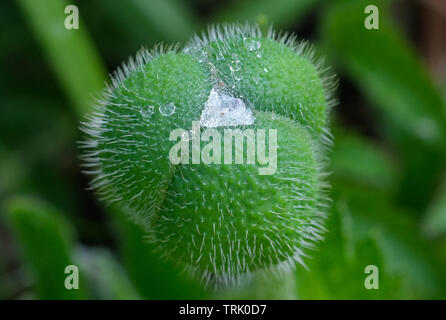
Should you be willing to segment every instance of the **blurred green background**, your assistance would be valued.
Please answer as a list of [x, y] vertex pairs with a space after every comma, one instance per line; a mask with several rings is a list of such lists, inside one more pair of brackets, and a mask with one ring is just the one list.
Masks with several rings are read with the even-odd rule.
[[[442, 0], [365, 1], [361, 0], [121, 0], [18, 0], [0, 2], [0, 299], [161, 299], [238, 298], [289, 299], [446, 299], [446, 2]], [[332, 116], [332, 126], [335, 139], [331, 164], [332, 204], [327, 225], [326, 239], [307, 260], [308, 271], [301, 267], [283, 279], [256, 279], [250, 286], [216, 293], [203, 288], [171, 265], [159, 260], [143, 240], [144, 233], [117, 211], [102, 206], [88, 186], [88, 180], [81, 172], [76, 141], [82, 139], [78, 123], [90, 109], [94, 96], [108, 80], [106, 76], [142, 46], [150, 48], [157, 43], [185, 42], [194, 32], [202, 32], [208, 23], [256, 21], [264, 30], [272, 23], [275, 28], [295, 32], [299, 38], [311, 41], [339, 77], [338, 104]], [[380, 30], [364, 29], [364, 8], [372, 3], [380, 9]], [[65, 265], [76, 264], [80, 269], [80, 290], [64, 289]], [[80, 14], [80, 30], [66, 30], [64, 9], [69, 3], [78, 6]], [[364, 269], [368, 264], [379, 267], [379, 290], [366, 290]]]

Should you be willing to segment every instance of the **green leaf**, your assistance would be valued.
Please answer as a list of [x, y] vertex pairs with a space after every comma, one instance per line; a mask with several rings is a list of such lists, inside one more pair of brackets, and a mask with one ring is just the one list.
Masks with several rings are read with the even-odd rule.
[[139, 299], [140, 297], [130, 280], [124, 269], [108, 249], [100, 248], [94, 248], [81, 246], [76, 251], [76, 261], [79, 262], [81, 272], [86, 278], [88, 287], [96, 299], [118, 300]]
[[9, 150], [0, 144], [0, 157], [2, 161], [0, 165], [0, 175], [2, 178], [0, 181], [0, 196], [3, 197], [9, 193], [16, 191], [27, 179], [27, 173], [28, 168], [21, 163], [19, 159], [15, 153]]
[[185, 40], [192, 35], [197, 28], [198, 27], [196, 23], [197, 19], [192, 13], [188, 5], [184, 2], [176, 0], [130, 0], [129, 2], [139, 11], [143, 14], [145, 19], [157, 29], [166, 40], [176, 41]]
[[[130, 50], [137, 50], [143, 46], [151, 46], [161, 41], [185, 41], [199, 26], [199, 19], [191, 10], [188, 3], [176, 0], [150, 0], [146, 1], [134, 0], [127, 1], [113, 0], [98, 0], [93, 2], [88, 2], [82, 3], [87, 14], [91, 16], [88, 20], [95, 28], [94, 32], [100, 37], [102, 47], [107, 50], [108, 59], [111, 55], [115, 54], [117, 59], [120, 55], [127, 55]], [[116, 46], [116, 40], [120, 41], [120, 45]], [[112, 36], [109, 32], [113, 32]]]
[[217, 291], [212, 297], [212, 299], [223, 300], [227, 299], [238, 300], [295, 300], [298, 298], [296, 290], [296, 278], [294, 272], [284, 272], [279, 274], [271, 272], [269, 273], [254, 273], [252, 278], [248, 282], [241, 285], [230, 288], [227, 288], [221, 291]]
[[235, 1], [229, 6], [225, 8], [215, 16], [214, 21], [228, 22], [232, 21], [239, 22], [243, 22], [258, 23], [262, 28], [266, 27], [269, 23], [273, 23], [275, 27], [280, 28], [286, 27], [298, 21], [313, 7], [322, 2], [319, 0], [302, 0], [298, 1], [292, 0], [247, 0], [243, 1]]
[[65, 269], [68, 265], [73, 265], [73, 250], [74, 236], [73, 231], [68, 223], [64, 219], [60, 212], [45, 203], [28, 197], [20, 196], [16, 196], [9, 201], [7, 207], [8, 217], [17, 240], [20, 246], [26, 268], [32, 279], [34, 288], [38, 298], [43, 299], [82, 299], [86, 298], [86, 291], [83, 286], [82, 277], [80, 277], [79, 290], [67, 290], [64, 283], [66, 278]]
[[[306, 299], [419, 299], [442, 298], [446, 284], [442, 264], [431, 248], [431, 244], [422, 238], [417, 227], [407, 213], [393, 206], [384, 198], [380, 197], [366, 189], [337, 184], [335, 190], [333, 209], [327, 227], [326, 239], [313, 255], [308, 264], [309, 271], [297, 269], [298, 292], [300, 297]], [[379, 290], [367, 290], [364, 285], [366, 275], [364, 271], [367, 265], [376, 265], [379, 271]]]
[[204, 297], [205, 291], [194, 281], [185, 274], [181, 272], [182, 270], [169, 263], [160, 260], [159, 255], [153, 252], [155, 247], [149, 244], [145, 239], [146, 234], [143, 229], [128, 218], [122, 211], [111, 207], [109, 211], [112, 215], [116, 231], [119, 241], [119, 251], [122, 257], [124, 265], [134, 285], [140, 294], [144, 299], [199, 299]]
[[86, 26], [81, 19], [78, 30], [66, 30], [64, 22], [68, 15], [64, 13], [65, 6], [70, 3], [58, 0], [44, 0], [37, 2], [30, 0], [17, 0], [29, 23], [30, 31], [34, 33], [39, 41], [47, 57], [49, 62], [61, 85], [71, 101], [75, 109], [78, 116], [80, 116], [90, 109], [92, 101], [92, 94], [97, 92], [102, 89], [104, 78], [104, 69], [96, 52], [86, 31]]
[[446, 180], [443, 180], [443, 182], [439, 189], [437, 190], [436, 195], [433, 201], [430, 205], [425, 215], [424, 220], [424, 232], [431, 237], [435, 237], [446, 234]]
[[334, 133], [336, 139], [331, 158], [330, 168], [333, 173], [331, 178], [336, 181], [340, 181], [372, 189], [375, 193], [380, 191], [387, 194], [391, 194], [395, 191], [396, 185], [396, 181], [400, 173], [398, 169], [398, 163], [388, 152], [379, 145], [365, 138], [338, 128]]
[[[421, 209], [426, 205], [438, 175], [444, 165], [446, 145], [446, 108], [441, 96], [413, 50], [389, 20], [387, 1], [348, 0], [336, 2], [323, 18], [321, 33], [326, 48], [339, 65], [358, 86], [362, 92], [379, 112], [378, 125], [382, 131], [398, 149], [403, 161], [404, 174], [400, 182], [399, 200], [408, 207]], [[376, 4], [380, 10], [380, 30], [367, 30], [364, 26], [364, 8], [370, 4]]]

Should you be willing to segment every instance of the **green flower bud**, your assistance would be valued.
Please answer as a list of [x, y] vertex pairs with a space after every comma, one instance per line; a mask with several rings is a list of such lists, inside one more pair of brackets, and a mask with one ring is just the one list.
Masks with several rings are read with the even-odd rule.
[[293, 37], [277, 36], [272, 32], [264, 38], [256, 27], [232, 25], [219, 28], [211, 28], [208, 35], [191, 40], [184, 49], [171, 48], [153, 53], [143, 50], [114, 74], [112, 85], [105, 90], [97, 108], [83, 128], [89, 137], [84, 143], [84, 164], [94, 177], [91, 184], [107, 203], [116, 203], [147, 230], [149, 238], [163, 257], [179, 263], [209, 284], [231, 284], [259, 270], [289, 270], [297, 263], [304, 264], [303, 258], [322, 236], [326, 202], [324, 175], [326, 145], [331, 141], [326, 117], [332, 103], [330, 78], [326, 78], [306, 45], [297, 44]]

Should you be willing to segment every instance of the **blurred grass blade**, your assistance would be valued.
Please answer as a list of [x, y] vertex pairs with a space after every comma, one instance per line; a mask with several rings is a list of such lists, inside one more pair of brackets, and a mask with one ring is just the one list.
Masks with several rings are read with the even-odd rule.
[[365, 0], [347, 0], [335, 2], [324, 17], [321, 33], [323, 44], [329, 53], [358, 85], [363, 93], [379, 111], [380, 117], [378, 125], [397, 147], [404, 161], [404, 174], [400, 183], [400, 201], [406, 205], [422, 210], [425, 206], [433, 189], [437, 178], [443, 166], [446, 147], [446, 108], [441, 96], [411, 48], [388, 19], [388, 1], [373, 1], [380, 8], [380, 30], [367, 30], [364, 26], [364, 8], [370, 3]]
[[331, 170], [333, 174], [331, 178], [336, 181], [340, 181], [371, 189], [375, 192], [379, 191], [388, 194], [393, 194], [396, 188], [395, 183], [400, 173], [398, 170], [396, 161], [382, 148], [378, 145], [358, 135], [353, 134], [344, 130], [338, 128], [333, 131], [336, 141], [331, 158]]
[[138, 299], [140, 298], [135, 288], [122, 267], [110, 251], [102, 248], [92, 248], [81, 246], [76, 251], [76, 259], [79, 263], [81, 272], [88, 280], [89, 291], [95, 296], [95, 299], [120, 300]]
[[269, 274], [260, 272], [253, 274], [253, 279], [246, 284], [240, 287], [228, 288], [215, 292], [211, 299], [224, 300], [228, 299], [235, 300], [294, 300], [298, 299], [296, 289], [296, 279], [294, 271], [278, 273], [273, 272]]
[[[439, 256], [434, 253], [429, 242], [423, 240], [416, 225], [407, 213], [395, 207], [384, 198], [357, 186], [346, 186], [338, 183], [335, 187], [334, 203], [327, 227], [329, 231], [325, 240], [308, 262], [309, 271], [297, 269], [298, 294], [301, 299], [396, 299], [443, 299], [446, 283], [444, 267]], [[376, 265], [379, 271], [379, 290], [365, 290], [364, 283], [366, 276], [363, 271], [367, 265]]]
[[0, 176], [2, 177], [0, 180], [0, 197], [4, 198], [4, 196], [17, 190], [21, 184], [22, 184], [26, 181], [28, 172], [27, 173], [28, 168], [23, 165], [15, 153], [9, 150], [0, 143], [0, 157], [1, 161], [0, 166]]
[[222, 22], [230, 22], [234, 21], [243, 23], [248, 22], [252, 23], [257, 22], [262, 28], [266, 25], [273, 23], [276, 28], [284, 28], [289, 27], [296, 23], [302, 17], [315, 5], [322, 2], [321, 0], [249, 0], [233, 2], [233, 5], [218, 13], [214, 20]]
[[[141, 1], [133, 0], [129, 1], [113, 0], [95, 0], [97, 1], [85, 3], [85, 9], [98, 14], [102, 19], [102, 21], [91, 19], [94, 25], [96, 34], [102, 41], [101, 46], [107, 50], [107, 56], [109, 59], [114, 55], [116, 60], [122, 59], [122, 56], [127, 56], [131, 52], [138, 50], [143, 46], [150, 48], [156, 44], [164, 41], [175, 42], [187, 40], [192, 34], [200, 29], [198, 16], [196, 18], [189, 7], [190, 3], [176, 0], [158, 1]], [[110, 29], [115, 30], [113, 38], [110, 35]], [[115, 46], [118, 41], [121, 46]]]
[[442, 184], [439, 189], [434, 200], [428, 209], [424, 221], [424, 231], [431, 237], [435, 237], [446, 234], [446, 179], [444, 179]]
[[[102, 89], [105, 76], [104, 69], [87, 33], [85, 24], [80, 21], [78, 30], [66, 30], [64, 23], [65, 19], [68, 15], [64, 13], [65, 6], [70, 3], [62, 0], [43, 0], [39, 1], [27, 0], [17, 0], [29, 23], [31, 31], [36, 35], [41, 45], [54, 72], [58, 78], [61, 85], [73, 104], [78, 115], [81, 116], [90, 109], [92, 101], [92, 93], [95, 93]], [[82, 17], [82, 11], [78, 14]]]
[[175, 267], [169, 263], [165, 263], [160, 260], [159, 254], [153, 253], [153, 247], [144, 240], [145, 235], [141, 228], [133, 222], [122, 212], [115, 208], [112, 211], [114, 216], [116, 229], [119, 239], [120, 251], [124, 260], [124, 264], [135, 286], [138, 290], [143, 298], [148, 299], [199, 299], [204, 297], [204, 291], [195, 281], [191, 281], [186, 273], [181, 274], [181, 269]]
[[18, 241], [26, 267], [31, 276], [37, 297], [41, 299], [81, 299], [86, 298], [86, 291], [83, 287], [82, 277], [80, 274], [80, 282], [78, 290], [67, 290], [64, 285], [66, 276], [65, 271], [66, 266], [73, 264], [73, 231], [58, 211], [44, 203], [27, 197], [21, 197], [17, 196], [9, 201], [7, 208], [8, 217], [15, 235]]
[[186, 2], [175, 0], [128, 0], [125, 5], [131, 4], [136, 7], [137, 11], [144, 15], [144, 19], [156, 28], [165, 40], [178, 41], [187, 40], [199, 27], [196, 22], [198, 20], [192, 13]]

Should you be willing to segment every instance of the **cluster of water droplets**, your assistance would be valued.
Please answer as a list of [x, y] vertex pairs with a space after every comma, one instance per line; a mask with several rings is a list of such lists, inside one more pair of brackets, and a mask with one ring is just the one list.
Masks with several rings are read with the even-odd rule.
[[235, 54], [232, 54], [232, 59], [231, 63], [229, 67], [232, 75], [235, 80], [238, 81], [242, 80], [242, 77], [240, 73], [241, 69], [241, 62], [237, 54], [233, 53]]
[[[245, 47], [250, 51], [254, 51], [256, 55], [257, 58], [262, 58], [262, 50], [261, 43], [258, 41], [254, 39], [245, 39]], [[270, 71], [269, 67], [265, 66], [263, 69], [264, 72], [267, 73]]]
[[[176, 106], [173, 102], [169, 102], [171, 103], [164, 104], [158, 107], [158, 110], [161, 115], [166, 117], [170, 116], [174, 114], [176, 110]], [[147, 119], [152, 117], [152, 116], [155, 112], [155, 106], [151, 105], [146, 105], [146, 106], [140, 108], [140, 113], [143, 117]]]
[[[202, 126], [211, 128], [225, 126], [249, 125], [253, 123], [255, 118], [250, 107], [241, 98], [235, 97], [225, 90], [225, 83], [219, 79], [218, 70], [209, 60], [210, 53], [205, 48], [189, 47], [183, 52], [194, 55], [200, 63], [208, 63], [213, 80], [215, 84], [208, 97], [203, 111], [201, 115], [200, 122]], [[176, 112], [176, 107], [174, 103], [170, 102], [162, 105], [157, 108], [151, 104], [141, 107], [140, 114], [147, 119], [151, 118], [157, 109], [161, 115], [167, 117], [172, 115]], [[239, 81], [243, 79], [241, 74], [242, 66], [242, 62], [237, 54], [233, 53], [230, 57], [230, 64], [228, 65], [233, 79]], [[263, 53], [262, 44], [258, 39], [252, 38], [243, 38], [243, 43], [246, 49], [260, 59]], [[195, 133], [192, 131], [188, 131], [183, 134], [182, 139], [186, 141], [192, 140]], [[215, 50], [216, 61], [222, 61], [226, 59], [221, 50]], [[260, 78], [257, 74], [252, 80], [257, 84], [260, 82]], [[271, 70], [265, 65], [263, 72], [267, 73]]]
[[[262, 47], [261, 42], [255, 39], [249, 38], [244, 38], [243, 40], [245, 48], [250, 52], [251, 52], [256, 55], [256, 57], [260, 59], [262, 56]], [[233, 53], [231, 57], [232, 58], [231, 63], [229, 67], [231, 72], [232, 77], [237, 81], [239, 81], [243, 79], [242, 75], [240, 74], [241, 68], [241, 62], [237, 54]]]
[[[198, 46], [192, 46], [184, 49], [184, 53], [190, 54], [195, 57], [199, 63], [208, 65], [214, 85], [209, 95], [200, 118], [200, 122], [201, 126], [211, 128], [226, 126], [251, 125], [256, 120], [248, 103], [240, 97], [236, 97], [230, 93], [225, 82], [220, 77], [219, 72], [215, 65], [209, 60], [210, 56], [215, 54], [215, 60], [220, 61], [229, 60], [228, 66], [230, 71], [230, 75], [233, 80], [238, 81], [242, 80], [242, 63], [240, 57], [235, 53], [226, 58], [219, 46], [215, 51], [209, 51], [206, 48]], [[254, 55], [260, 60], [263, 55], [263, 50], [261, 42], [257, 39], [244, 37], [243, 42], [244, 46], [249, 53]], [[160, 113], [167, 116], [175, 113], [175, 107], [172, 103], [160, 107]], [[183, 141], [189, 141], [193, 139], [195, 132], [191, 131], [187, 131], [182, 136]], [[260, 83], [260, 76], [256, 75], [253, 80], [256, 84]], [[266, 73], [270, 72], [267, 66], [262, 69]], [[147, 114], [153, 113], [153, 106], [150, 110]], [[236, 83], [232, 83], [233, 90]]]
[[261, 44], [258, 40], [245, 38], [244, 40], [244, 44], [248, 51], [253, 52], [255, 53], [258, 58], [261, 58], [262, 56], [261, 48]]
[[[261, 42], [256, 39], [252, 38], [244, 38], [244, 45], [247, 50], [253, 54], [260, 60], [263, 56], [263, 50]], [[260, 76], [256, 75], [252, 79], [256, 85], [260, 83]], [[268, 73], [271, 69], [267, 66], [263, 67], [263, 73]]]
[[255, 39], [249, 38], [245, 38], [244, 40], [244, 44], [247, 50], [251, 52], [256, 55], [257, 58], [262, 58], [262, 47], [261, 42]]

